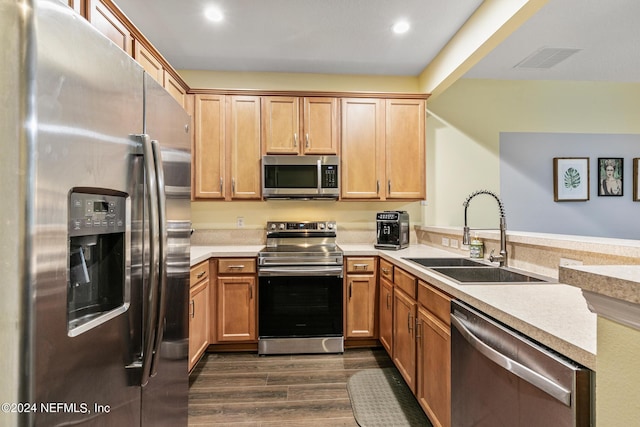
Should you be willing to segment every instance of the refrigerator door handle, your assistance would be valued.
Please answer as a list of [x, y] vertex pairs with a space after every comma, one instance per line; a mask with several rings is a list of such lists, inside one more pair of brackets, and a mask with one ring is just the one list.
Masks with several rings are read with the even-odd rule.
[[153, 353], [156, 346], [154, 342], [157, 335], [156, 330], [158, 323], [159, 278], [160, 274], [160, 227], [156, 169], [152, 143], [149, 136], [145, 134], [140, 136], [142, 144], [146, 186], [149, 206], [149, 241], [150, 263], [148, 293], [146, 297], [148, 310], [144, 320], [141, 385], [145, 386], [152, 374]]
[[156, 182], [157, 207], [158, 215], [158, 223], [159, 245], [158, 249], [159, 271], [157, 286], [158, 295], [156, 311], [157, 315], [155, 327], [155, 343], [152, 355], [150, 376], [155, 375], [160, 355], [160, 346], [163, 339], [167, 282], [167, 252], [168, 238], [166, 208], [166, 201], [165, 184], [160, 143], [156, 140], [151, 140], [151, 146], [153, 154]]

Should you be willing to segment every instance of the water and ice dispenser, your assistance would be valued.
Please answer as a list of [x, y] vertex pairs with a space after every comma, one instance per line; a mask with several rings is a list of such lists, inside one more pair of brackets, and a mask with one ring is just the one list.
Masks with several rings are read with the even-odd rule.
[[126, 245], [126, 197], [121, 195], [88, 193], [72, 191], [69, 196], [68, 255], [67, 311], [68, 323], [68, 334], [74, 337], [126, 311], [128, 305], [126, 263], [127, 258]]

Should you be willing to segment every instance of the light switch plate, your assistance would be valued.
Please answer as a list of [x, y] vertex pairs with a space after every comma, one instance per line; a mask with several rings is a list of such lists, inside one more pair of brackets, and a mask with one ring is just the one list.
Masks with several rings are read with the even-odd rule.
[[456, 239], [451, 239], [450, 242], [450, 247], [453, 248], [458, 248], [458, 240]]
[[449, 244], [449, 238], [443, 237], [442, 238], [441, 242], [442, 246], [447, 246], [448, 248]]

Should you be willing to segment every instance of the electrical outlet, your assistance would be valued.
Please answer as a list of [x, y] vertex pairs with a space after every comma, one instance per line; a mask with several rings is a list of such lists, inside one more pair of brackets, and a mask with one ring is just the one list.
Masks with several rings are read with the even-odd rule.
[[458, 240], [456, 239], [451, 239], [450, 242], [450, 247], [453, 248], [458, 248]]
[[442, 238], [441, 242], [442, 246], [447, 246], [448, 248], [449, 244], [449, 238], [443, 237]]
[[573, 266], [579, 265], [583, 265], [583, 263], [581, 260], [577, 260], [568, 258], [565, 258], [561, 257], [559, 263], [560, 266], [570, 266], [575, 265]]
[[236, 222], [237, 228], [243, 228], [244, 226], [244, 217], [238, 216], [237, 219], [237, 224]]

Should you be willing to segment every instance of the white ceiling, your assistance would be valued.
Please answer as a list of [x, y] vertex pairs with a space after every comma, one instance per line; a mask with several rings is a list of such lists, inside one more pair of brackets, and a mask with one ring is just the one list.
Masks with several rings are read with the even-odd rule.
[[[444, 46], [482, 2], [482, 0], [259, 0], [116, 0], [117, 4], [173, 66], [178, 69], [345, 74], [418, 75]], [[640, 0], [549, 0], [547, 5], [465, 75], [470, 78], [567, 80], [640, 82], [640, 25], [635, 21], [640, 15]], [[578, 53], [550, 69], [525, 69], [513, 67], [532, 53], [544, 47], [581, 49]], [[212, 4], [218, 5], [227, 18], [217, 27], [202, 16], [204, 8]], [[389, 29], [400, 18], [408, 19], [412, 27], [407, 34], [396, 36]]]
[[[618, 82], [640, 82], [640, 26], [638, 22], [640, 15], [640, 0], [550, 0], [545, 6], [477, 64], [464, 77], [473, 78], [549, 80], [601, 81]], [[550, 69], [536, 69], [514, 68], [514, 66], [530, 55], [543, 48], [559, 48], [580, 49], [580, 51]]]

